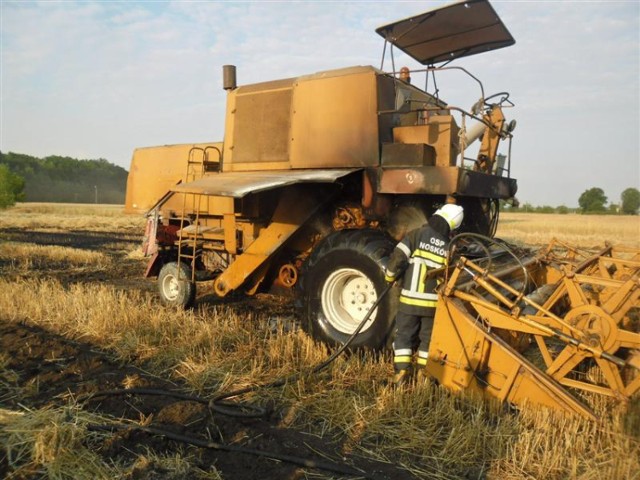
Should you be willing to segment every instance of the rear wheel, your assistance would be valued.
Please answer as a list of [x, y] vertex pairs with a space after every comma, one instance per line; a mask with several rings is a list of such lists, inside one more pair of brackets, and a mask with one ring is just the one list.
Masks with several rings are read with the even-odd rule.
[[158, 288], [161, 300], [163, 304], [187, 308], [191, 307], [195, 301], [196, 289], [195, 283], [191, 281], [192, 276], [190, 267], [183, 263], [174, 261], [164, 264], [158, 276]]
[[[396, 244], [383, 233], [372, 230], [350, 230], [333, 233], [323, 240], [314, 250], [303, 267], [298, 287], [298, 305], [301, 309], [303, 329], [315, 339], [334, 345], [342, 345], [356, 329], [386, 287], [383, 269], [384, 262]], [[352, 348], [363, 348], [380, 349], [386, 345], [392, 329], [395, 312], [395, 296], [391, 294], [383, 298], [378, 306], [351, 345]]]

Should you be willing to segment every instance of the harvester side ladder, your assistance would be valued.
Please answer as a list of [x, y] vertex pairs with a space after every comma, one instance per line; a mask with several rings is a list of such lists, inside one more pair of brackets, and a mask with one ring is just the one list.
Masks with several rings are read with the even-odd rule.
[[[191, 268], [191, 282], [195, 281], [196, 264], [195, 266], [199, 241], [203, 241], [199, 237], [199, 226], [202, 209], [202, 195], [184, 193], [178, 247], [178, 261], [185, 259]], [[221, 150], [214, 146], [208, 146], [204, 148], [198, 147], [192, 147], [189, 151], [187, 163], [187, 171], [185, 177], [185, 182], [190, 182], [202, 177], [207, 171], [214, 170], [210, 167], [216, 165], [218, 170], [221, 165], [222, 159]], [[187, 202], [187, 196], [191, 196], [191, 212], [195, 212], [195, 218], [192, 223], [193, 227], [193, 232], [190, 231], [185, 234], [185, 221]], [[212, 150], [217, 153], [217, 161], [210, 160], [209, 155]], [[209, 211], [209, 196], [206, 199], [206, 211]], [[200, 158], [196, 158], [197, 151], [201, 153]], [[184, 247], [187, 247], [189, 253], [184, 253]], [[178, 281], [179, 279], [180, 271], [178, 271]]]
[[[187, 173], [185, 179], [186, 182], [192, 181], [202, 177], [207, 171], [221, 171], [220, 167], [222, 162], [222, 153], [218, 147], [210, 145], [204, 148], [200, 147], [192, 147], [189, 151], [187, 165]], [[209, 157], [211, 150], [217, 154], [217, 160], [211, 160]], [[196, 153], [200, 152], [200, 158], [196, 158]]]
[[[202, 195], [185, 193], [183, 195], [183, 206], [180, 225], [178, 244], [178, 262], [184, 260], [190, 265], [191, 271], [191, 282], [195, 282], [195, 277], [196, 267], [195, 263], [197, 255], [198, 245], [198, 236]], [[192, 196], [192, 211], [196, 214], [192, 224], [194, 228], [193, 231], [185, 232], [185, 218], [186, 212], [187, 196]], [[180, 271], [178, 268], [178, 282], [180, 279]], [[183, 253], [186, 246], [188, 253]]]

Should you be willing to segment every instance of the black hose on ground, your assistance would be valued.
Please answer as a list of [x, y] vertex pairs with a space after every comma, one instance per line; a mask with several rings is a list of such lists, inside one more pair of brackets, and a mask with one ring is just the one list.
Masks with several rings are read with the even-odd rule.
[[393, 284], [389, 283], [378, 297], [361, 322], [348, 339], [334, 352], [325, 360], [312, 368], [307, 372], [299, 372], [276, 380], [268, 383], [255, 386], [250, 386], [220, 395], [211, 400], [209, 404], [210, 408], [214, 411], [228, 415], [245, 417], [258, 416], [258, 414], [251, 414], [249, 413], [241, 414], [230, 412], [227, 407], [238, 404], [230, 404], [224, 401], [224, 400], [242, 395], [263, 388], [270, 388], [282, 386], [287, 383], [296, 381], [305, 376], [318, 373], [328, 366], [347, 349], [360, 332], [380, 303], [390, 290]]
[[180, 434], [161, 428], [136, 425], [114, 424], [106, 425], [87, 425], [88, 431], [139, 431], [155, 435], [160, 435], [175, 441], [203, 448], [246, 454], [282, 461], [307, 468], [318, 469], [343, 474], [364, 478], [373, 478], [363, 472], [352, 469], [332, 462], [311, 460], [300, 457], [233, 445], [223, 444]]
[[[218, 413], [230, 416], [246, 418], [254, 418], [266, 415], [265, 409], [251, 405], [225, 401], [260, 389], [278, 387], [306, 376], [318, 373], [328, 366], [349, 347], [393, 285], [389, 283], [378, 297], [358, 326], [344, 344], [342, 345], [325, 360], [307, 371], [303, 371], [262, 384], [247, 387], [219, 395], [210, 400], [202, 397], [168, 390], [144, 388], [109, 390], [93, 393], [82, 399], [82, 401], [104, 396], [129, 395], [129, 394], [166, 396], [208, 405], [209, 409]], [[179, 434], [161, 428], [121, 424], [112, 424], [108, 425], [90, 425], [88, 430], [136, 430], [163, 436], [170, 439], [201, 447], [261, 456], [279, 460], [310, 468], [314, 468], [367, 478], [372, 478], [365, 474], [332, 463], [312, 461], [304, 458], [237, 446], [221, 444]]]
[[[210, 400], [202, 397], [168, 390], [144, 388], [137, 388], [108, 390], [92, 393], [80, 399], [82, 401], [104, 396], [128, 395], [128, 394], [169, 396], [175, 398], [207, 404], [212, 411], [230, 416], [246, 418], [253, 418], [265, 415], [265, 410], [251, 405], [225, 402], [227, 399], [240, 396], [261, 389], [278, 387], [297, 380], [305, 376], [318, 373], [328, 366], [347, 349], [360, 332], [380, 303], [390, 290], [393, 284], [388, 284], [374, 303], [358, 326], [347, 340], [325, 360], [307, 371], [299, 372], [265, 383], [246, 387], [219, 395]], [[238, 409], [246, 411], [235, 411]]]

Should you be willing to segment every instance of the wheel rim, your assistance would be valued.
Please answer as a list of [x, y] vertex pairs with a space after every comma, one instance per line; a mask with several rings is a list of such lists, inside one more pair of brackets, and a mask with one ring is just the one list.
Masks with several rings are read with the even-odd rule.
[[[323, 286], [321, 294], [321, 305], [327, 321], [337, 330], [343, 333], [350, 334], [354, 332], [376, 301], [378, 297], [375, 287], [371, 279], [359, 270], [347, 268], [343, 268], [335, 271], [328, 277]], [[373, 324], [377, 314], [377, 307], [362, 329], [361, 333], [365, 331]]]
[[172, 301], [176, 300], [180, 293], [180, 285], [176, 277], [172, 275], [166, 275], [162, 282], [162, 286], [163, 294], [167, 300]]

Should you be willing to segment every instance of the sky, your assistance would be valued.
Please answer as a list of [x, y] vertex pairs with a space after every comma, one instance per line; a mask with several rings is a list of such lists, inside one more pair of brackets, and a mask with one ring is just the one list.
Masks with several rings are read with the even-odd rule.
[[[239, 85], [289, 77], [355, 65], [381, 66], [383, 39], [374, 32], [377, 27], [449, 3], [440, 1], [326, 1], [304, 2], [262, 1], [0, 1], [0, 150], [39, 156], [58, 155], [80, 158], [102, 158], [128, 169], [134, 148], [166, 144], [220, 141], [224, 137], [225, 93], [222, 88], [222, 64], [237, 65]], [[623, 1], [495, 1], [491, 3], [517, 42], [514, 46], [454, 61], [481, 79], [487, 95], [507, 90], [516, 107], [505, 112], [508, 120], [517, 119], [512, 148], [512, 176], [518, 179], [518, 200], [538, 205], [577, 207], [579, 194], [592, 187], [602, 187], [610, 202], [619, 203], [621, 191], [629, 187], [640, 188], [640, 0]], [[442, 72], [436, 77], [442, 98], [452, 104], [468, 108], [481, 96], [476, 84], [458, 75]], [[417, 69], [420, 65], [396, 51], [395, 64]], [[388, 56], [384, 69], [392, 68]]]

